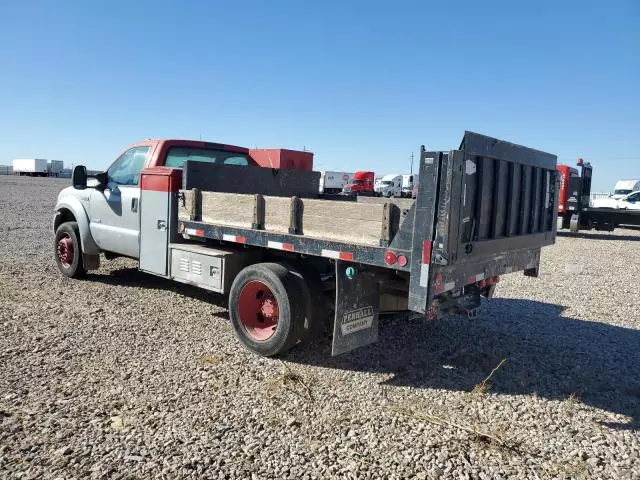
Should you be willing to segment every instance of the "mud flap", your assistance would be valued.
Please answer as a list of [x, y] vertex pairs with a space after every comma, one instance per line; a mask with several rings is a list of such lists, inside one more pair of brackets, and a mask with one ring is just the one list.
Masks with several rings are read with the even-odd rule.
[[332, 356], [338, 355], [375, 342], [378, 338], [379, 299], [378, 285], [373, 276], [366, 273], [360, 273], [356, 271], [352, 278], [348, 278], [346, 271], [348, 267], [356, 268], [352, 263], [336, 260], [335, 264], [336, 280], [336, 290], [335, 315], [333, 333]]

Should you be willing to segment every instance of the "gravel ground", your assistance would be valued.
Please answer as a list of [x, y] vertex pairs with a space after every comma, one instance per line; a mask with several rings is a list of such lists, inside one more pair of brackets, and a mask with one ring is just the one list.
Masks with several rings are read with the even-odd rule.
[[[0, 177], [0, 424], [0, 478], [419, 478], [640, 478], [640, 232], [628, 230], [558, 238], [556, 246], [544, 249], [540, 279], [515, 274], [504, 277], [493, 300], [485, 303], [483, 316], [473, 320], [456, 317], [433, 322], [393, 318], [382, 321], [379, 344], [331, 359], [328, 341], [295, 349], [282, 359], [264, 359], [248, 353], [235, 341], [222, 297], [141, 274], [130, 260], [104, 261], [101, 269], [82, 281], [65, 280], [52, 261], [51, 216], [57, 193], [69, 180]], [[487, 383], [481, 381], [500, 364]]]

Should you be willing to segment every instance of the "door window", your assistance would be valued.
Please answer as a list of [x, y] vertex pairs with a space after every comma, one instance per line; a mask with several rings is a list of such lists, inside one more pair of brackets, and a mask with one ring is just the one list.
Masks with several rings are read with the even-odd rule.
[[144, 165], [149, 150], [149, 146], [133, 147], [124, 153], [109, 167], [107, 173], [108, 177], [108, 181], [121, 185], [138, 185], [140, 172]]
[[228, 164], [234, 165], [247, 166], [251, 164], [249, 158], [243, 154], [207, 148], [191, 147], [172, 147], [168, 150], [164, 166], [176, 168], [182, 168], [185, 161], [189, 160], [209, 163]]
[[640, 192], [629, 195], [629, 196], [626, 197], [626, 201], [631, 203], [635, 203], [640, 202]]

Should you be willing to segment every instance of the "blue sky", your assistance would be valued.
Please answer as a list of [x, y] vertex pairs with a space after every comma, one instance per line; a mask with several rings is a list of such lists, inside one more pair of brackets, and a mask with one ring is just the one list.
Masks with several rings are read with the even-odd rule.
[[2, 0], [0, 6], [0, 165], [16, 157], [58, 158], [96, 168], [106, 167], [127, 144], [148, 137], [200, 138], [245, 146], [307, 148], [315, 152], [318, 168], [340, 170], [372, 169], [379, 173], [408, 171], [410, 154], [422, 144], [435, 149], [457, 148], [465, 128], [557, 154], [560, 160], [573, 164], [579, 155], [594, 163], [594, 189], [610, 189], [617, 178], [640, 176], [640, 1], [628, 0], [603, 2], [577, 1], [396, 2], [360, 1], [115, 1], [58, 1]]

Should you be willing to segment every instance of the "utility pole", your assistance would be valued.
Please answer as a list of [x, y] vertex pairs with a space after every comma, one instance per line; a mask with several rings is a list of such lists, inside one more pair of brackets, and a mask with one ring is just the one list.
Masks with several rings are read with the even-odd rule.
[[414, 157], [414, 153], [412, 152], [410, 156], [411, 162], [410, 173], [412, 176], [413, 172], [413, 165]]

